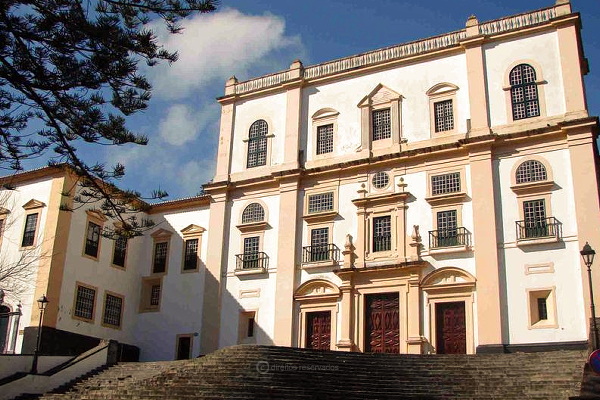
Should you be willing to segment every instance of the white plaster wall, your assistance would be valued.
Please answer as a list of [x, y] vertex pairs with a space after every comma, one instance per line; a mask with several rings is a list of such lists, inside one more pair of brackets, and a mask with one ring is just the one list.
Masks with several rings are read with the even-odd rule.
[[488, 90], [489, 110], [491, 121], [491, 126], [503, 125], [508, 123], [507, 117], [512, 111], [506, 107], [505, 78], [508, 83], [508, 75], [512, 67], [521, 62], [528, 63], [532, 61], [540, 66], [541, 71], [536, 71], [538, 80], [548, 82], [541, 85], [545, 94], [546, 116], [559, 115], [565, 113], [565, 105], [562, 76], [560, 70], [561, 66], [556, 32], [552, 31], [509, 39], [499, 42], [495, 42], [483, 45], [486, 70], [486, 78]]
[[257, 120], [264, 119], [268, 125], [268, 134], [275, 136], [269, 139], [271, 148], [270, 157], [267, 161], [267, 165], [278, 165], [283, 162], [286, 116], [286, 107], [287, 99], [285, 91], [264, 97], [259, 97], [249, 100], [236, 103], [235, 108], [234, 131], [232, 140], [231, 173], [239, 172], [246, 170], [246, 166], [247, 142], [243, 142], [248, 138], [250, 126]]
[[[6, 265], [12, 265], [18, 262], [24, 252], [28, 253], [27, 258], [31, 256], [34, 260], [27, 269], [30, 273], [30, 284], [25, 286], [24, 290], [19, 293], [5, 292], [5, 301], [12, 311], [17, 311], [17, 306], [20, 301], [22, 305], [22, 315], [19, 322], [19, 332], [31, 324], [32, 307], [37, 307], [34, 290], [40, 260], [35, 258], [41, 256], [44, 242], [54, 240], [54, 238], [45, 236], [46, 221], [48, 213], [48, 206], [50, 199], [52, 182], [52, 178], [43, 178], [19, 185], [13, 190], [0, 190], [0, 206], [9, 210], [3, 229], [0, 256], [0, 261]], [[32, 199], [43, 202], [46, 206], [30, 212], [38, 212], [38, 227], [36, 233], [35, 246], [29, 250], [21, 250], [21, 246], [26, 216], [29, 212], [21, 207]], [[15, 352], [20, 353], [22, 344], [23, 334], [18, 334]]]
[[402, 105], [402, 135], [410, 142], [425, 140], [430, 138], [430, 118], [429, 97], [425, 92], [438, 83], [447, 82], [458, 86], [455, 122], [459, 133], [465, 133], [467, 129], [466, 120], [470, 118], [465, 54], [457, 54], [449, 56], [397, 67], [373, 73], [350, 77], [319, 85], [309, 86], [303, 89], [303, 98], [302, 109], [307, 111], [302, 114], [301, 134], [306, 136], [307, 150], [306, 148], [307, 160], [312, 160], [316, 138], [313, 137], [312, 114], [323, 108], [333, 108], [339, 112], [337, 120], [337, 135], [334, 139], [334, 152], [331, 156], [340, 156], [355, 153], [361, 142], [361, 114], [357, 104], [380, 83], [403, 96]]
[[[149, 234], [159, 229], [164, 229], [173, 232], [169, 245], [169, 250], [167, 272], [162, 281], [160, 311], [138, 313], [141, 287], [139, 283], [135, 295], [138, 301], [133, 305], [137, 318], [134, 330], [135, 344], [139, 346], [141, 351], [140, 360], [171, 360], [176, 357], [177, 334], [192, 334], [192, 357], [198, 357], [200, 350], [200, 338], [202, 327], [203, 290], [206, 271], [205, 261], [209, 251], [220, 251], [220, 249], [208, 249], [209, 219], [209, 207], [202, 207], [181, 211], [154, 215], [150, 216], [158, 224], [145, 237], [145, 244], [138, 260], [137, 280], [141, 282], [141, 276], [151, 276], [153, 241]], [[181, 230], [193, 223], [206, 229], [201, 238], [200, 260], [198, 271], [182, 273], [183, 251], [184, 242]]]

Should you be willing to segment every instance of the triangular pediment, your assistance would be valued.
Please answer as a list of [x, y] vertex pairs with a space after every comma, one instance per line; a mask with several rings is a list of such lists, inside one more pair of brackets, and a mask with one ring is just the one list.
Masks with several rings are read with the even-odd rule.
[[400, 100], [402, 96], [398, 93], [384, 85], [380, 83], [366, 96], [359, 102], [358, 107], [364, 107], [388, 103], [394, 100]]
[[155, 239], [168, 238], [172, 236], [174, 232], [161, 228], [151, 234], [150, 236]]
[[22, 206], [25, 209], [32, 209], [44, 207], [46, 206], [45, 203], [35, 199], [32, 199], [26, 203]]
[[11, 213], [9, 212], [11, 211], [5, 208], [1, 207], [0, 208], [0, 215], [3, 215]]
[[91, 210], [86, 210], [87, 215], [91, 218], [94, 219], [98, 220], [103, 222], [107, 220], [107, 218], [101, 211], [93, 209], [89, 209]]
[[182, 235], [186, 236], [191, 235], [202, 234], [205, 230], [206, 229], [202, 227], [194, 224], [191, 224], [181, 230]]

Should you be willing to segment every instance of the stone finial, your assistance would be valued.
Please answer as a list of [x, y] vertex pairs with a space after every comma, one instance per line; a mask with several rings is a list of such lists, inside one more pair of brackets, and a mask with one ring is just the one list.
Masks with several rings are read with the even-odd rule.
[[352, 236], [349, 234], [346, 235], [346, 240], [344, 246], [346, 251], [351, 251], [353, 245], [352, 244]]
[[238, 80], [235, 76], [231, 76], [226, 82], [225, 87], [225, 95], [230, 95], [235, 93], [235, 86], [238, 82]]
[[290, 65], [289, 69], [296, 69], [303, 68], [303, 64], [299, 59], [295, 59]]
[[477, 17], [474, 15], [470, 15], [466, 22], [466, 27], [470, 27], [475, 26], [479, 24]]
[[421, 241], [421, 237], [419, 231], [419, 225], [413, 225], [413, 232], [411, 238], [412, 238], [414, 242], [419, 242]]
[[362, 183], [359, 190], [357, 190], [357, 192], [360, 196], [360, 197], [364, 198], [366, 195], [367, 191], [364, 183]]
[[400, 177], [399, 182], [397, 185], [401, 192], [405, 192], [407, 185], [405, 182], [403, 177]]
[[290, 72], [290, 77], [291, 79], [295, 79], [302, 78], [304, 70], [303, 65], [301, 61], [297, 59], [292, 62], [289, 68]]

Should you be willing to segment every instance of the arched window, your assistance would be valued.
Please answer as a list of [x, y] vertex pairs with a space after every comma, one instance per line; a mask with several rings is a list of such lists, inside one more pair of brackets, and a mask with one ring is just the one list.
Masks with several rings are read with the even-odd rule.
[[260, 222], [264, 220], [265, 216], [265, 212], [263, 206], [258, 203], [250, 203], [244, 210], [242, 214], [242, 223]]
[[513, 120], [517, 120], [539, 116], [540, 112], [537, 83], [536, 82], [536, 73], [534, 68], [527, 64], [519, 64], [511, 70], [509, 75]]
[[248, 168], [266, 165], [267, 153], [267, 142], [268, 126], [266, 121], [262, 120], [257, 120], [251, 126], [249, 132], [247, 163], [247, 168]]
[[545, 166], [540, 162], [536, 160], [527, 160], [519, 165], [516, 171], [516, 184], [532, 182], [543, 181], [547, 179], [547, 172]]

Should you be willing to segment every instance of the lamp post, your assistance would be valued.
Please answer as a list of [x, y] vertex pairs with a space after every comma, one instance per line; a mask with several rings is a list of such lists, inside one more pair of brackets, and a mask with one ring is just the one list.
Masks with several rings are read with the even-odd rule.
[[589, 284], [590, 298], [590, 304], [592, 321], [592, 325], [594, 333], [594, 344], [593, 346], [594, 350], [598, 348], [599, 343], [597, 322], [596, 321], [594, 300], [592, 280], [591, 271], [591, 266], [594, 260], [595, 252], [587, 241], [580, 253], [584, 262], [587, 267]]
[[32, 363], [31, 374], [37, 374], [37, 367], [39, 351], [41, 340], [41, 335], [42, 323], [44, 311], [49, 301], [45, 295], [43, 295], [37, 300], [39, 311], [40, 309], [40, 315], [37, 334], [36, 341], [36, 346], [34, 352], [33, 362]]

